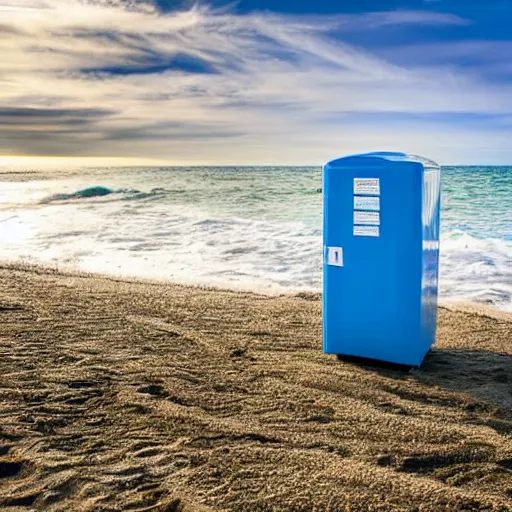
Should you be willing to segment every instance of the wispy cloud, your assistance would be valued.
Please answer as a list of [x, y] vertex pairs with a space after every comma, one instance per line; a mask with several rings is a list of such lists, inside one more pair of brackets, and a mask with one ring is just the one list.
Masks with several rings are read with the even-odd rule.
[[[468, 21], [451, 14], [416, 11], [401, 11], [332, 16], [290, 16], [260, 13], [241, 15], [197, 7], [186, 11], [162, 13], [151, 3], [113, 1], [41, 0], [0, 0], [0, 154], [22, 154], [156, 157], [183, 162], [293, 162], [318, 163], [338, 153], [383, 147], [407, 149], [446, 160], [461, 152], [472, 141], [485, 152], [501, 141], [503, 136], [480, 138], [480, 130], [447, 121], [411, 119], [411, 115], [438, 113], [469, 114], [512, 114], [512, 97], [508, 83], [491, 83], [472, 69], [456, 69], [418, 49], [419, 64], [408, 62], [415, 56], [403, 48], [394, 48], [394, 54], [380, 56], [344, 42], [343, 34], [363, 29], [376, 31], [385, 26], [464, 26]], [[372, 117], [383, 113], [393, 114], [393, 132], [388, 131], [386, 116]]]

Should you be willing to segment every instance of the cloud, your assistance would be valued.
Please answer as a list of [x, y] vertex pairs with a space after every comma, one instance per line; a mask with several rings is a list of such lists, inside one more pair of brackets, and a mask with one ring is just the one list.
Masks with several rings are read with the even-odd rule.
[[[462, 26], [471, 24], [470, 20], [466, 19], [454, 14], [425, 11], [402, 10], [384, 12], [372, 12], [348, 16], [342, 16], [338, 18], [346, 28], [350, 27], [355, 30], [363, 30], [388, 26], [398, 25], [439, 26]], [[439, 0], [430, 0], [434, 2]]]
[[[450, 14], [415, 11], [401, 11], [332, 16], [296, 16], [261, 13], [241, 15], [199, 7], [177, 12], [162, 12], [153, 4], [144, 2], [65, 0], [0, 0], [0, 154], [22, 154], [153, 157], [195, 163], [284, 163], [289, 162], [318, 163], [339, 153], [397, 145], [402, 149], [419, 152], [433, 151], [432, 155], [445, 160], [450, 151], [440, 149], [438, 133], [460, 154], [471, 139], [482, 152], [504, 138], [500, 134], [493, 140], [472, 125], [470, 129], [448, 119], [420, 119], [433, 113], [460, 114], [512, 114], [512, 96], [507, 83], [491, 83], [471, 69], [456, 69], [419, 48], [416, 52], [403, 48], [388, 48], [390, 54], [370, 52], [345, 42], [344, 34], [360, 29], [378, 31], [387, 26], [464, 26], [468, 21]], [[391, 133], [386, 118], [393, 119]], [[411, 114], [421, 116], [412, 123]], [[412, 62], [416, 53], [419, 63]]]
[[185, 71], [188, 73], [206, 73], [208, 74], [216, 72], [215, 68], [208, 62], [196, 57], [181, 53], [178, 53], [171, 57], [167, 57], [153, 56], [146, 59], [128, 63], [124, 65], [109, 66], [101, 68], [95, 67], [88, 69], [87, 68], [80, 70], [84, 73], [96, 74], [100, 76], [111, 75], [119, 76], [120, 75], [143, 75], [160, 74], [163, 72], [175, 69]]
[[52, 121], [66, 124], [78, 119], [82, 121], [107, 116], [114, 112], [104, 109], [55, 109], [47, 108], [43, 109], [33, 108], [5, 107], [0, 107], [0, 124], [11, 124], [17, 122], [29, 122], [31, 123]]

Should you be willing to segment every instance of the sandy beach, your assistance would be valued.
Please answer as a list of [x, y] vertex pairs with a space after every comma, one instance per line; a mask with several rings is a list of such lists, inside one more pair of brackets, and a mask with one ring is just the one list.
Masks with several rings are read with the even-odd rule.
[[420, 370], [407, 371], [343, 362], [321, 352], [321, 297], [307, 294], [272, 297], [161, 284], [128, 282], [3, 265], [0, 269], [0, 509], [8, 511], [320, 511], [512, 511], [512, 315], [479, 307], [440, 307], [438, 342]]

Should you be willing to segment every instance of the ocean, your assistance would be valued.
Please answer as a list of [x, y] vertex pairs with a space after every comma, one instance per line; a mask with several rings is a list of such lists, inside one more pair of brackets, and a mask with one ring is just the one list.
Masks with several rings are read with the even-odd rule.
[[[321, 290], [322, 238], [322, 180], [320, 167], [221, 167], [153, 168], [105, 168], [18, 172], [0, 167], [0, 261], [48, 265], [64, 270], [78, 270], [134, 278], [147, 278], [272, 294]], [[442, 192], [440, 278], [440, 300], [469, 301], [488, 304], [512, 312], [512, 167], [443, 167], [442, 172]]]

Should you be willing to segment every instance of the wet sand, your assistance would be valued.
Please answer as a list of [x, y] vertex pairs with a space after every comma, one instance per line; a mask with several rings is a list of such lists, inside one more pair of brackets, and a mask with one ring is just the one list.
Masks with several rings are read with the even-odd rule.
[[120, 282], [110, 279], [0, 266], [0, 510], [13, 511], [317, 511], [512, 511], [512, 315], [481, 308], [441, 307], [437, 345], [420, 369], [409, 372], [339, 361], [321, 353], [321, 303], [318, 295], [274, 297], [157, 284]]

